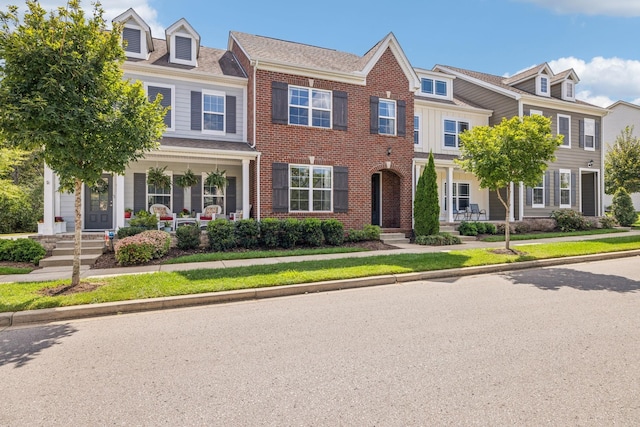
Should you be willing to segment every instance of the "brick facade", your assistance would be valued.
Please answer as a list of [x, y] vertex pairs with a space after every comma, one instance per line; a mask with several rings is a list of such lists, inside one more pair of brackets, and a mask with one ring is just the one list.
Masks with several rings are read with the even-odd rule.
[[[335, 218], [343, 222], [346, 228], [358, 228], [371, 223], [372, 211], [371, 176], [382, 170], [382, 227], [411, 229], [412, 217], [412, 180], [414, 95], [409, 89], [409, 81], [390, 48], [385, 51], [367, 76], [365, 86], [281, 73], [253, 68], [241, 49], [234, 42], [232, 50], [249, 75], [248, 94], [248, 110], [249, 139], [253, 142], [253, 121], [257, 122], [255, 148], [261, 153], [260, 168], [260, 219], [271, 217], [280, 218], [293, 217]], [[293, 212], [281, 213], [273, 211], [272, 164], [276, 162], [306, 165], [310, 164], [310, 156], [314, 156], [314, 164], [319, 165], [348, 167], [348, 213]], [[304, 87], [346, 92], [348, 99], [348, 122], [346, 131], [272, 123], [272, 82], [279, 82]], [[406, 104], [406, 136], [385, 136], [370, 133], [370, 99], [371, 95], [384, 99], [403, 100]], [[253, 88], [256, 84], [256, 118], [253, 117]], [[252, 191], [252, 202], [255, 212], [256, 192]]]

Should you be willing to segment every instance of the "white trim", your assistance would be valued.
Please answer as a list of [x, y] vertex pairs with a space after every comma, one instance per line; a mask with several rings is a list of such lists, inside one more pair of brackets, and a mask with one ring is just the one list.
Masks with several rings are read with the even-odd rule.
[[[132, 25], [127, 22], [123, 27], [123, 29], [126, 28], [137, 30], [140, 32], [140, 52], [135, 52], [129, 51], [125, 49], [125, 56], [132, 58], [143, 59], [145, 60], [149, 58], [149, 50], [147, 44], [147, 39], [145, 29], [138, 25]], [[121, 45], [124, 41], [124, 30], [121, 35]]]
[[[561, 96], [563, 100], [575, 102], [575, 84], [576, 83], [571, 80], [564, 80], [561, 85], [562, 89], [562, 93]], [[572, 96], [567, 95], [568, 90], [570, 85], [571, 89]]]
[[[578, 207], [580, 212], [583, 212], [582, 185], [582, 179], [583, 173], [588, 174], [595, 173], [596, 177], [594, 181], [598, 184], [601, 183], [601, 177], [600, 170], [591, 168], [579, 168], [579, 189], [580, 187]], [[595, 211], [597, 217], [603, 215], [602, 200], [602, 187], [599, 185], [595, 185], [596, 197], [596, 207]]]
[[[390, 99], [386, 99], [380, 98], [378, 104], [378, 135], [394, 136], [398, 135], [397, 134], [398, 114], [397, 101]], [[380, 104], [383, 102], [393, 104], [394, 112], [393, 116], [382, 116], [381, 113]], [[380, 120], [381, 118], [393, 121], [393, 128], [392, 133], [385, 133], [381, 132]]]
[[[541, 75], [536, 76], [535, 82], [536, 90], [536, 95], [545, 97], [549, 97], [551, 96], [550, 91], [551, 93], [551, 78], [549, 75], [545, 74], [541, 74]], [[542, 91], [542, 84], [544, 78], [546, 81], [546, 91]]]
[[[452, 82], [450, 78], [443, 78], [433, 77], [420, 77], [420, 87], [416, 94], [416, 95], [420, 96], [424, 96], [432, 98], [450, 100], [452, 99]], [[433, 87], [433, 92], [423, 92], [423, 80], [431, 80]], [[438, 82], [445, 84], [445, 95], [437, 94], [436, 86]]]
[[171, 101], [170, 108], [168, 114], [170, 114], [171, 126], [166, 128], [165, 131], [171, 132], [175, 131], [175, 85], [173, 85], [162, 83], [158, 83], [150, 81], [144, 81], [144, 89], [148, 99], [149, 94], [148, 91], [149, 86], [154, 87], [166, 88], [171, 89]]
[[[209, 90], [202, 90], [201, 103], [201, 118], [202, 128], [201, 130], [202, 134], [215, 135], [221, 136], [226, 134], [226, 122], [227, 114], [226, 97], [226, 93], [221, 91]], [[222, 124], [222, 130], [211, 130], [205, 129], [205, 114], [209, 114], [220, 115], [216, 112], [209, 112], [205, 111], [205, 95], [221, 97], [223, 101], [223, 111], [222, 115], [223, 119]]]
[[530, 109], [529, 112], [529, 116], [537, 115], [544, 116], [543, 112], [542, 110]]
[[[197, 67], [197, 39], [187, 32], [178, 32], [180, 31], [170, 34], [170, 62], [177, 64]], [[176, 57], [176, 36], [191, 40], [191, 60], [180, 59]]]
[[[296, 164], [295, 164], [288, 164], [288, 185], [289, 189], [288, 200], [289, 198], [288, 212], [325, 212], [330, 213], [334, 211], [333, 200], [334, 189], [335, 183], [333, 166], [327, 165]], [[329, 169], [330, 172], [331, 186], [329, 190], [329, 199], [330, 203], [329, 210], [314, 210], [313, 205], [314, 200], [313, 197], [313, 193], [315, 189], [313, 186], [313, 173], [314, 169]], [[308, 201], [309, 205], [307, 210], [291, 210], [291, 191], [294, 189], [305, 189], [309, 191], [309, 196]], [[293, 167], [300, 168], [308, 168], [309, 172], [309, 187], [293, 187], [291, 184], [291, 171]], [[327, 191], [327, 188], [320, 188], [317, 190]]]
[[[558, 201], [558, 205], [560, 209], [571, 209], [571, 203], [572, 197], [571, 192], [572, 188], [571, 175], [571, 169], [559, 169], [558, 174], [558, 195], [559, 199]], [[569, 196], [569, 204], [562, 204], [562, 193], [563, 189], [561, 185], [562, 183], [562, 174], [568, 174], [569, 178], [568, 180], [569, 184], [568, 188]]]
[[[585, 151], [595, 151], [596, 139], [595, 124], [595, 120], [590, 118], [584, 118], [584, 123], [583, 121], [584, 127], [584, 147], [583, 147]], [[593, 143], [591, 147], [587, 147], [587, 136], [593, 136]]]
[[[471, 124], [471, 120], [467, 118], [457, 118], [445, 116], [442, 119], [442, 148], [445, 150], [452, 150], [459, 151], [459, 137], [460, 133], [459, 129], [460, 123], [467, 123], [467, 130], [470, 130], [472, 128]], [[446, 134], [451, 134], [451, 132], [447, 132], [445, 128], [445, 121], [451, 121], [455, 122], [456, 127], [455, 134], [456, 139], [454, 147], [445, 145], [445, 138]]]
[[[419, 114], [414, 114], [414, 147], [422, 147], [422, 133], [423, 135], [422, 128], [422, 116]], [[415, 135], [416, 129], [415, 122], [417, 118], [418, 124], [417, 130], [418, 134], [418, 140], [416, 144], [415, 140]]]
[[[532, 208], [545, 208], [546, 204], [546, 185], [549, 183], [546, 183], [546, 178], [544, 173], [542, 176], [542, 185], [541, 187], [535, 186], [537, 187], [532, 187], [532, 194], [531, 196]], [[535, 203], [535, 190], [537, 189], [541, 189], [542, 191], [542, 203]]]
[[378, 199], [378, 207], [377, 207], [379, 214], [379, 224], [371, 224], [373, 225], [377, 225], [381, 227], [382, 227], [383, 222], [382, 197], [383, 191], [382, 193], [383, 183], [383, 176], [382, 172], [378, 171], [379, 172], [375, 172], [371, 175], [378, 175], [379, 177]]
[[572, 148], [571, 147], [571, 117], [570, 115], [558, 113], [557, 116], [557, 135], [560, 135], [560, 118], [567, 118], [569, 122], [568, 125], [568, 138], [565, 138], [565, 141], [562, 142], [564, 143], [558, 147], [568, 149]]
[[[294, 85], [288, 85], [287, 93], [289, 98], [287, 99], [288, 105], [288, 124], [294, 126], [303, 126], [321, 129], [333, 129], [333, 92], [330, 90]], [[308, 113], [307, 124], [291, 123], [291, 107], [296, 108], [307, 109]], [[303, 106], [296, 104], [291, 104], [291, 96], [290, 94], [292, 89], [303, 91], [307, 91], [309, 104], [307, 106]], [[313, 126], [313, 111], [320, 111], [329, 112], [329, 126]], [[313, 93], [315, 92], [328, 94], [329, 104], [329, 109], [316, 107], [313, 106]]]

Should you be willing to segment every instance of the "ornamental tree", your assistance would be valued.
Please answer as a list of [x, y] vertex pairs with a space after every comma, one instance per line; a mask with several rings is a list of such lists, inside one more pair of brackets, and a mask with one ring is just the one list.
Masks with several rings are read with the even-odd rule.
[[[551, 120], [541, 115], [521, 117], [503, 118], [501, 122], [494, 126], [478, 126], [466, 131], [460, 135], [461, 157], [455, 161], [466, 171], [471, 172], [480, 180], [480, 187], [495, 191], [506, 212], [505, 223], [505, 249], [510, 251], [510, 227], [509, 214], [511, 206], [511, 183], [523, 183], [531, 188], [539, 183], [547, 166], [547, 162], [555, 161], [555, 151], [562, 142], [563, 135], [553, 136], [551, 132]], [[500, 190], [506, 188], [506, 198], [502, 195]]]
[[605, 156], [605, 169], [604, 174], [606, 194], [615, 194], [619, 188], [623, 188], [629, 193], [633, 193], [640, 192], [640, 138], [633, 136], [634, 126], [627, 126], [617, 137], [610, 149]]
[[438, 201], [438, 194], [437, 177], [434, 159], [431, 151], [429, 157], [427, 166], [423, 171], [418, 181], [414, 203], [414, 227], [416, 236], [433, 235], [439, 233], [439, 219], [440, 209]]
[[130, 162], [142, 157], [146, 151], [156, 148], [164, 128], [163, 118], [165, 111], [160, 105], [160, 99], [149, 103], [141, 82], [124, 81], [121, 65], [125, 58], [119, 24], [108, 32], [100, 4], [95, 5], [92, 17], [86, 17], [77, 0], [69, 0], [66, 7], [47, 14], [37, 1], [26, 1], [27, 9], [21, 20], [16, 5], [0, 12], [0, 130], [6, 140], [14, 146], [26, 149], [42, 148], [43, 159], [60, 178], [60, 190], [75, 193], [75, 242], [72, 285], [79, 284], [81, 228], [82, 224], [81, 197], [83, 185], [95, 186], [103, 172], [122, 174]]

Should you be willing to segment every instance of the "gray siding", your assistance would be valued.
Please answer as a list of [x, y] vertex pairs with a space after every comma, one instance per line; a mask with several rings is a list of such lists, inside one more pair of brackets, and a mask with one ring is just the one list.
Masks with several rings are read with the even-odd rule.
[[[185, 81], [161, 77], [152, 77], [128, 73], [124, 76], [133, 80], [138, 80], [152, 85], [155, 83], [175, 86], [174, 100], [175, 104], [173, 107], [175, 124], [174, 131], [167, 131], [164, 136], [187, 138], [212, 139], [223, 141], [236, 141], [243, 142], [247, 140], [244, 134], [244, 122], [246, 118], [246, 108], [243, 88], [239, 87], [232, 87], [208, 83], [201, 83], [189, 81]], [[200, 130], [191, 130], [191, 91], [201, 92], [206, 90], [222, 92], [227, 96], [232, 96], [236, 98], [235, 109], [235, 127], [236, 133], [227, 133], [224, 135], [214, 135], [203, 133]]]
[[529, 93], [531, 94], [535, 94], [536, 92], [536, 86], [535, 77], [530, 80], [525, 81], [519, 84], [514, 86], [516, 88]]
[[493, 110], [494, 114], [489, 119], [489, 125], [493, 126], [501, 121], [503, 117], [508, 118], [518, 115], [518, 105], [516, 100], [487, 89], [478, 86], [457, 78], [454, 82], [454, 94], [464, 99], [470, 100], [475, 104], [483, 108]]

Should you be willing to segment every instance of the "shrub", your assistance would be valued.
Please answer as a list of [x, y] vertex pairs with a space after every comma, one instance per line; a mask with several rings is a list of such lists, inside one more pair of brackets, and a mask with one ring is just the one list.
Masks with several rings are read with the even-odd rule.
[[321, 227], [324, 237], [325, 242], [330, 245], [337, 246], [341, 245], [344, 241], [344, 228], [343, 224], [339, 221], [335, 219], [328, 219], [321, 222]]
[[20, 238], [15, 240], [0, 240], [0, 260], [18, 262], [26, 262], [36, 264], [46, 255], [46, 251], [40, 243], [34, 240], [26, 238]]
[[159, 230], [148, 230], [139, 234], [153, 243], [154, 250], [153, 254], [154, 258], [158, 258], [163, 256], [169, 251], [171, 244], [171, 236], [169, 233]]
[[324, 241], [324, 237], [321, 226], [321, 221], [316, 218], [305, 218], [301, 223], [301, 237], [303, 241], [306, 245], [313, 246], [321, 246]]
[[269, 248], [274, 248], [280, 245], [281, 226], [281, 221], [275, 218], [266, 218], [260, 222], [260, 242], [264, 247]]
[[[496, 227], [496, 234], [500, 234], [504, 235], [506, 226], [505, 223], [499, 223]], [[513, 224], [509, 224], [509, 226], [510, 234], [514, 234], [515, 230], [515, 228]]]
[[416, 235], [436, 235], [439, 231], [439, 218], [440, 212], [437, 177], [433, 153], [430, 151], [428, 162], [419, 178], [415, 192], [414, 207], [414, 230]]
[[484, 233], [493, 235], [497, 233], [497, 229], [494, 223], [484, 223]]
[[614, 229], [617, 224], [617, 223], [614, 217], [610, 216], [604, 216], [598, 218], [600, 224], [602, 228], [607, 229]]
[[629, 227], [637, 221], [638, 215], [634, 208], [632, 200], [629, 194], [625, 189], [621, 187], [615, 192], [612, 203], [612, 213], [618, 223], [624, 227]]
[[230, 249], [235, 248], [237, 244], [235, 236], [235, 227], [233, 222], [221, 218], [208, 222], [206, 231], [209, 239], [209, 246], [212, 251], [224, 251]]
[[514, 224], [515, 233], [518, 234], [526, 234], [532, 231], [532, 227], [529, 223], [524, 221], [521, 221]]
[[254, 248], [258, 246], [260, 234], [260, 230], [259, 223], [251, 218], [246, 219], [242, 219], [235, 222], [235, 230], [236, 240], [238, 245], [248, 249]]
[[201, 242], [201, 231], [199, 227], [194, 225], [184, 225], [176, 228], [176, 233], [177, 243], [177, 247], [181, 249], [194, 249], [199, 247]]
[[295, 246], [301, 238], [301, 222], [294, 218], [288, 218], [281, 222], [280, 246], [284, 248], [291, 248]]
[[461, 244], [461, 240], [459, 237], [452, 235], [448, 233], [443, 232], [433, 235], [421, 236], [417, 236], [415, 240], [416, 244], [424, 245], [428, 245], [439, 246], [448, 245]]
[[120, 239], [138, 234], [146, 230], [147, 230], [147, 228], [138, 226], [131, 226], [127, 227], [123, 227], [117, 230], [117, 238]]
[[563, 232], [569, 232], [574, 231], [585, 230], [589, 229], [589, 225], [581, 213], [570, 209], [562, 209], [558, 210], [554, 210], [550, 216], [556, 221], [556, 228]]
[[130, 236], [116, 242], [115, 247], [115, 258], [120, 265], [133, 265], [146, 263], [153, 258], [154, 248], [152, 242], [138, 234], [134, 236]]
[[152, 230], [157, 229], [158, 219], [156, 215], [149, 212], [145, 210], [141, 210], [135, 214], [135, 218], [131, 219], [129, 223], [131, 227], [140, 227], [144, 228], [148, 230]]
[[380, 227], [376, 225], [375, 225], [368, 224], [364, 225], [363, 230], [365, 234], [365, 240], [379, 240], [380, 238], [381, 229]]
[[468, 236], [476, 236], [479, 234], [478, 230], [477, 223], [473, 222], [462, 221], [459, 226], [458, 230], [461, 235]]

